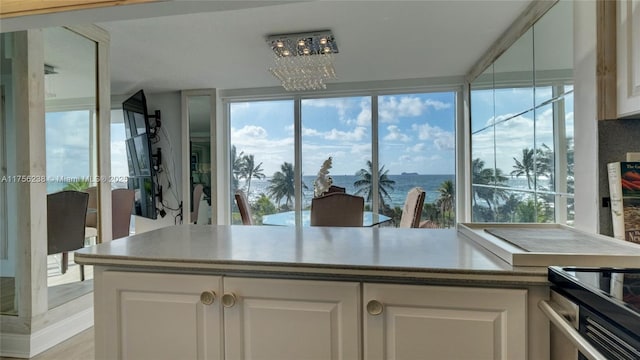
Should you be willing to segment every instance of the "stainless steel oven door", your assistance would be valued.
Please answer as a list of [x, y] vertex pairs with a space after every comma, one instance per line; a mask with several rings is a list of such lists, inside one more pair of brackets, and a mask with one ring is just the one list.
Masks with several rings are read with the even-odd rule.
[[553, 325], [550, 330], [551, 360], [575, 359], [584, 358], [591, 360], [607, 360], [607, 358], [603, 355], [580, 334], [578, 330], [579, 326], [579, 306], [556, 292], [551, 290], [551, 296], [549, 301], [544, 300], [540, 301], [538, 305], [541, 310]]

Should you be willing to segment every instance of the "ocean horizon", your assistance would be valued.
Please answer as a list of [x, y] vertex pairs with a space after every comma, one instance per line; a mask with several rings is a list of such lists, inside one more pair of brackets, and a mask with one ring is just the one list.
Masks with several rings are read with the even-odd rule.
[[[392, 189], [388, 189], [391, 200], [388, 204], [393, 207], [403, 207], [408, 190], [416, 186], [422, 187], [426, 191], [425, 199], [425, 203], [435, 203], [440, 195], [438, 190], [443, 182], [449, 180], [455, 182], [455, 174], [431, 175], [421, 175], [413, 173], [405, 173], [402, 175], [388, 175], [389, 180], [396, 181]], [[333, 185], [344, 187], [349, 194], [355, 194], [356, 190], [354, 183], [361, 178], [355, 175], [338, 175], [330, 174], [333, 181]], [[268, 194], [269, 181], [271, 176], [262, 180], [252, 179], [248, 197], [251, 202], [259, 198], [261, 193]], [[313, 185], [316, 175], [311, 176], [303, 176], [302, 179], [307, 188], [303, 190], [303, 207], [309, 206], [313, 197]], [[245, 181], [240, 179], [240, 188], [246, 191]]]

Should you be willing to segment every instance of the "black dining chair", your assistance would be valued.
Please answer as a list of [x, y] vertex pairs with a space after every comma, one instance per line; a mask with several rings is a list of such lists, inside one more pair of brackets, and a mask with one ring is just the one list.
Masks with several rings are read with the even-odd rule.
[[[87, 192], [72, 191], [68, 190], [50, 194], [47, 195], [47, 229], [48, 255], [62, 253], [61, 272], [66, 273], [68, 266], [68, 252], [76, 250], [84, 247], [86, 218], [89, 196]], [[80, 271], [81, 281], [84, 281], [84, 266], [80, 264]]]

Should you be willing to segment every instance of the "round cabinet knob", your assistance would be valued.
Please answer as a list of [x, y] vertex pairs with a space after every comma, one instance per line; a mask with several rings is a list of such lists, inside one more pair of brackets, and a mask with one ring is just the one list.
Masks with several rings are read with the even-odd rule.
[[368, 313], [375, 316], [380, 315], [383, 311], [383, 304], [380, 302], [376, 300], [372, 300], [367, 303], [366, 308]]
[[205, 291], [201, 293], [200, 297], [200, 301], [205, 305], [210, 305], [214, 303], [216, 294], [215, 293], [214, 291], [208, 290], [210, 291]]
[[223, 306], [229, 308], [234, 306], [237, 300], [235, 294], [231, 293], [225, 293], [222, 297], [221, 301], [222, 301]]

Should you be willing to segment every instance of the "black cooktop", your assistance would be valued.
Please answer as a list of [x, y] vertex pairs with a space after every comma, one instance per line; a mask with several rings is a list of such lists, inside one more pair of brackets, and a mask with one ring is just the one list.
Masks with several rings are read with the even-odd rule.
[[549, 281], [553, 284], [552, 289], [568, 297], [581, 306], [585, 306], [622, 326], [636, 336], [640, 336], [640, 268], [598, 268], [576, 267], [549, 267], [548, 276]]

